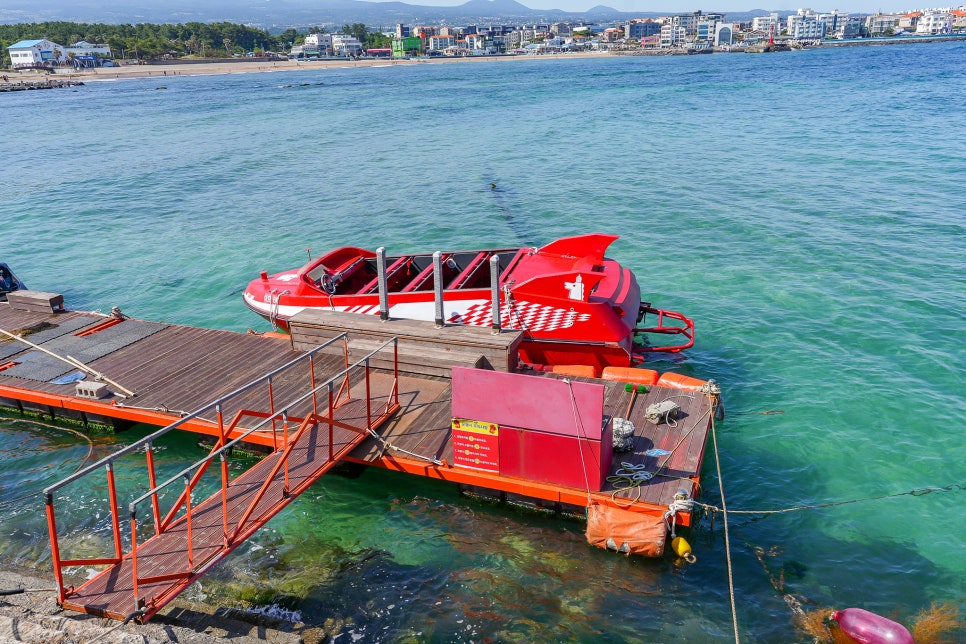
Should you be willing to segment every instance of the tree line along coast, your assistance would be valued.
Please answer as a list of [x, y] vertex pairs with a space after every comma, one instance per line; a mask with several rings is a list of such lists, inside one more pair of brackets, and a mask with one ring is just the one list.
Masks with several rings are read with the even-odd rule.
[[[392, 31], [359, 23], [268, 30], [229, 22], [169, 24], [122, 24], [51, 22], [0, 25], [0, 68], [9, 69], [32, 66], [96, 66], [113, 59], [156, 61], [250, 57], [277, 59], [381, 56], [396, 58], [441, 55], [456, 56], [511, 53], [559, 53], [571, 51], [611, 51], [637, 53], [646, 50], [679, 49], [741, 49], [776, 40], [808, 44], [866, 38], [903, 36], [934, 37], [966, 35], [966, 10], [914, 11], [902, 14], [851, 15], [835, 11], [824, 15], [802, 8], [797, 13], [760, 15], [747, 22], [729, 22], [725, 14], [694, 12], [610, 24], [562, 23], [450, 27], [395, 25]], [[14, 51], [32, 42], [36, 48], [63, 43], [62, 50]]]

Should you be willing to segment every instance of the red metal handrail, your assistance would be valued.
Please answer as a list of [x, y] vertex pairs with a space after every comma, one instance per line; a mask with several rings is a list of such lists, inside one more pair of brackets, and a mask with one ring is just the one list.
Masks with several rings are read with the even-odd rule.
[[[342, 342], [347, 372], [350, 367], [348, 363], [347, 334], [342, 334], [287, 363], [150, 435], [125, 447], [44, 490], [45, 511], [51, 542], [52, 563], [58, 588], [58, 603], [62, 603], [74, 589], [64, 585], [64, 569], [79, 566], [117, 564], [129, 555], [136, 570], [137, 522], [133, 510], [131, 517], [131, 552], [126, 556], [123, 551], [116, 484], [113, 470], [115, 461], [144, 447], [149, 491], [131, 506], [150, 498], [155, 535], [159, 535], [170, 527], [183, 505], [190, 532], [191, 512], [190, 495], [216, 454], [222, 461], [222, 503], [227, 507], [228, 472], [225, 457], [225, 448], [239, 441], [240, 437], [228, 444], [227, 440], [237, 428], [239, 422], [245, 415], [264, 418], [261, 424], [244, 432], [241, 436], [248, 436], [270, 420], [274, 423], [278, 418], [278, 414], [244, 410], [237, 412], [229, 426], [225, 428], [222, 412], [223, 404], [233, 398], [245, 394], [262, 383], [268, 383], [268, 398], [270, 409], [275, 410], [275, 395], [271, 385], [273, 377], [308, 361], [312, 386], [313, 406], [317, 411], [316, 397], [315, 355], [336, 342]], [[106, 468], [114, 557], [62, 559], [54, 503], [54, 494], [65, 486], [89, 475], [102, 467]], [[184, 472], [186, 483], [185, 490], [162, 521], [157, 493], [171, 482], [157, 485], [154, 454], [154, 441], [190, 421], [200, 420], [203, 413], [215, 408], [220, 437], [210, 454]], [[226, 544], [228, 539], [227, 514], [223, 512], [223, 522]], [[189, 544], [189, 568], [193, 567], [191, 548]], [[284, 408], [303, 402], [304, 397]]]

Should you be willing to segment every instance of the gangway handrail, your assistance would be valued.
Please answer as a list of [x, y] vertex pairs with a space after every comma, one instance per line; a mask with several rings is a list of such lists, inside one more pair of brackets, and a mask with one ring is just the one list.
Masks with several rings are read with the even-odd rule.
[[[391, 345], [394, 380], [383, 410], [375, 415], [382, 420], [398, 409], [398, 337], [391, 337], [352, 363], [349, 363], [348, 333], [344, 332], [269, 373], [258, 378], [162, 429], [120, 450], [78, 473], [44, 490], [45, 506], [51, 540], [51, 554], [58, 591], [58, 604], [64, 605], [67, 598], [76, 592], [72, 586], [64, 587], [63, 569], [85, 565], [117, 565], [129, 558], [131, 562], [136, 605], [138, 584], [183, 579], [200, 573], [193, 560], [192, 533], [192, 494], [200, 478], [216, 458], [220, 459], [222, 472], [221, 494], [224, 514], [229, 506], [226, 495], [229, 485], [226, 455], [231, 448], [271, 423], [273, 435], [276, 423], [281, 419], [285, 447], [275, 452], [281, 456], [279, 464], [262, 486], [266, 488], [281, 466], [285, 468], [285, 498], [289, 498], [289, 455], [308, 423], [327, 423], [329, 427], [329, 453], [327, 463], [335, 463], [342, 455], [335, 456], [331, 448], [333, 426], [356, 432], [360, 436], [346, 446], [351, 446], [373, 431], [373, 402], [370, 375], [373, 357]], [[107, 471], [108, 488], [114, 555], [99, 558], [61, 559], [56, 523], [54, 500], [56, 490], [102, 467]], [[154, 477], [153, 441], [211, 408], [217, 411], [220, 438], [210, 453], [158, 485]], [[175, 523], [187, 520], [187, 545], [188, 567], [184, 572], [139, 577], [137, 570], [138, 506], [149, 499], [152, 504], [156, 536], [163, 534]], [[150, 490], [129, 503], [131, 533], [128, 553], [123, 547], [118, 502], [113, 472], [116, 459], [141, 447], [145, 448]], [[294, 397], [276, 410], [271, 381], [279, 373], [307, 360], [310, 368], [310, 380], [306, 393], [293, 392]], [[227, 427], [224, 423], [223, 406], [225, 402], [255, 386], [267, 382], [270, 412], [262, 412], [240, 409]], [[364, 367], [365, 397], [364, 425], [337, 420], [336, 411], [352, 400], [350, 379], [352, 371]], [[316, 353], [341, 340], [344, 348], [345, 367], [321, 384], [316, 384]], [[183, 478], [185, 482], [185, 491], [172, 507], [164, 521], [160, 520], [157, 493]], [[289, 413], [310, 400], [311, 408], [291, 443], [288, 434]], [[234, 541], [255, 505], [253, 503], [231, 536], [228, 531], [228, 519], [225, 513], [223, 555], [238, 545]], [[327, 414], [319, 416], [317, 395], [328, 389]], [[258, 419], [252, 427], [239, 429], [237, 423], [243, 416], [253, 416]], [[242, 432], [229, 442], [227, 438], [237, 431]], [[264, 488], [256, 498], [256, 504], [264, 492]], [[209, 567], [206, 561], [200, 563], [203, 568]]]
[[149, 435], [121, 449], [82, 469], [62, 480], [43, 489], [43, 493], [46, 497], [100, 468], [109, 465], [122, 456], [126, 455], [149, 443], [153, 443], [156, 439], [161, 437], [185, 423], [198, 417], [203, 413], [222, 404], [229, 399], [242, 393], [253, 387], [270, 379], [301, 361], [312, 358], [318, 352], [339, 340], [347, 339], [349, 333], [343, 332], [337, 336], [299, 356], [291, 361], [221, 397], [216, 400]]
[[303, 402], [323, 389], [329, 387], [337, 380], [343, 377], [350, 371], [369, 361], [371, 357], [391, 344], [396, 345], [399, 341], [395, 335], [362, 358], [320, 385], [285, 405], [280, 409], [217, 450], [213, 451], [157, 486], [131, 502], [128, 507], [131, 514], [136, 513], [136, 507], [164, 488], [183, 478], [205, 463], [224, 453], [271, 421], [286, 416], [289, 409]]

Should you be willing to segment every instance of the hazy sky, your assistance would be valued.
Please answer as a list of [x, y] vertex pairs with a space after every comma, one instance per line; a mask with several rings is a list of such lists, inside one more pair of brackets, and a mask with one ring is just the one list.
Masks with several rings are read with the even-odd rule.
[[[810, 8], [817, 12], [826, 12], [836, 9], [843, 12], [856, 13], [895, 13], [935, 6], [947, 6], [940, 1], [917, 5], [915, 0], [822, 0], [821, 4], [808, 0], [714, 0], [713, 5], [705, 0], [516, 0], [533, 9], [559, 9], [569, 11], [584, 11], [598, 5], [608, 6], [620, 11], [641, 12], [676, 13], [701, 9], [706, 12], [719, 11], [729, 12], [748, 11], [755, 9], [793, 11], [799, 8]], [[401, 0], [409, 4], [436, 6], [456, 6], [462, 4], [467, 0]]]

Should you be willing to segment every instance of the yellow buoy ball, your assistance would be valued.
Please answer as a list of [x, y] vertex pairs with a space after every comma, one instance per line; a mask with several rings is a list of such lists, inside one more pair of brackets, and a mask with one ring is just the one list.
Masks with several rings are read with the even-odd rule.
[[694, 563], [696, 561], [696, 557], [692, 553], [692, 549], [687, 540], [682, 537], [676, 537], [672, 540], [671, 545], [672, 549], [676, 555], [684, 559], [690, 563]]

